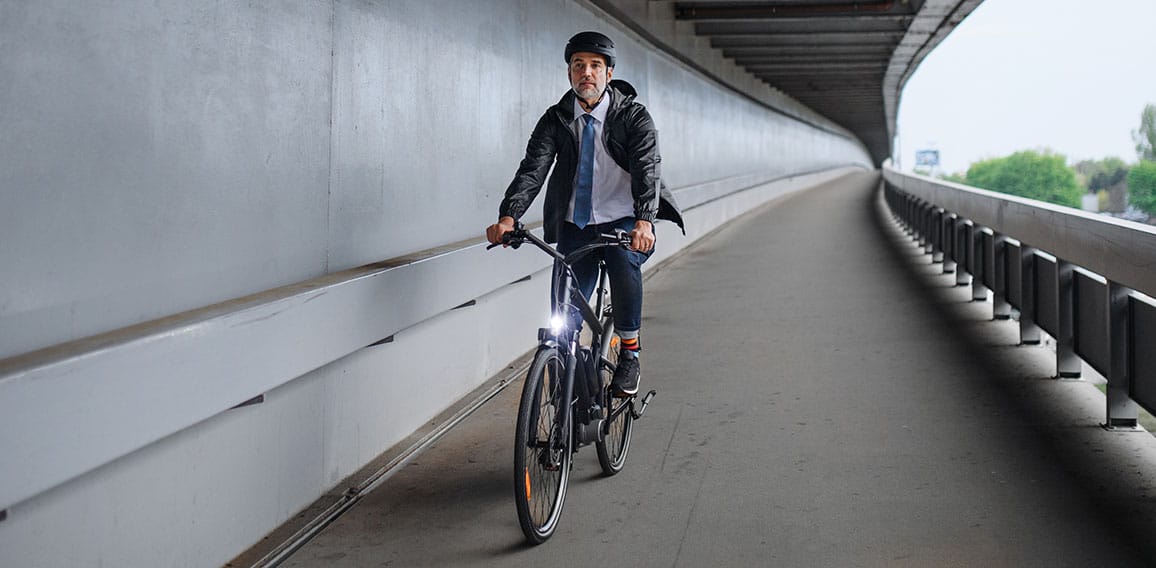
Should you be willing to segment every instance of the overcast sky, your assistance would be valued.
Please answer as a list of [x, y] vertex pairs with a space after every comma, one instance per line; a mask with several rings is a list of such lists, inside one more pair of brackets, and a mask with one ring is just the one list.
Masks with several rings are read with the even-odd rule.
[[917, 149], [937, 149], [940, 153], [940, 173], [964, 172], [971, 163], [985, 158], [1006, 156], [1019, 150], [1049, 148], [1067, 157], [1070, 164], [1082, 159], [1114, 156], [1132, 164], [1137, 158], [1130, 132], [1138, 128], [1141, 111], [1146, 103], [1156, 104], [1156, 0], [985, 0], [925, 59], [906, 84], [899, 107], [897, 153], [902, 170], [912, 170]]

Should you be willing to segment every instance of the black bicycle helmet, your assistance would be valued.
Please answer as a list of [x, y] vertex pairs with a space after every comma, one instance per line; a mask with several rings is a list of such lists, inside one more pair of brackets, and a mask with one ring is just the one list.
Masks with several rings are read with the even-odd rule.
[[598, 32], [590, 31], [585, 31], [574, 35], [569, 41], [565, 49], [565, 60], [568, 65], [573, 54], [577, 52], [588, 52], [603, 55], [606, 59], [607, 67], [613, 68], [615, 65], [615, 47], [613, 41], [608, 37]]

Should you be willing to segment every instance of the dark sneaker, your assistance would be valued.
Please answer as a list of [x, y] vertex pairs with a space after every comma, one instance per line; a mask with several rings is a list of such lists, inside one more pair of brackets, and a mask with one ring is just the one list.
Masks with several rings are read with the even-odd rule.
[[640, 363], [636, 357], [625, 356], [620, 358], [611, 383], [611, 391], [614, 396], [620, 398], [626, 398], [637, 394], [640, 374]]

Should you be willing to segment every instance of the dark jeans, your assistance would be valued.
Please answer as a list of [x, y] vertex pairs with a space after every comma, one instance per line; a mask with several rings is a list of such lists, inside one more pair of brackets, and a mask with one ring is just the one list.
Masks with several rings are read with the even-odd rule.
[[[643, 293], [641, 266], [652, 254], [626, 250], [618, 247], [607, 247], [594, 250], [573, 266], [578, 287], [586, 298], [590, 298], [597, 283], [597, 261], [604, 258], [609, 279], [614, 308], [615, 326], [618, 331], [636, 331], [640, 329]], [[634, 228], [635, 220], [633, 216], [606, 223], [589, 225], [582, 229], [569, 222], [562, 223], [558, 241], [558, 251], [566, 254], [599, 240], [599, 234], [611, 233], [618, 228], [628, 232]], [[581, 316], [577, 315], [576, 323], [581, 324]]]

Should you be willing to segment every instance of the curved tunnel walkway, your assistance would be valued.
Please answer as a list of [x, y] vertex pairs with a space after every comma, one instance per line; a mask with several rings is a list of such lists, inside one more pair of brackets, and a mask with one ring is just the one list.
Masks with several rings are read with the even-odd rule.
[[1135, 488], [1151, 482], [1152, 438], [1145, 434], [1113, 434], [1095, 426], [1104, 400], [1090, 383], [1049, 381], [1046, 348], [1015, 347], [1015, 322], [992, 322], [926, 263], [878, 212], [878, 175], [863, 172], [775, 202], [708, 237], [651, 275], [647, 284], [642, 386], [660, 391], [638, 426], [626, 470], [614, 478], [601, 478], [593, 447], [579, 452], [561, 528], [551, 541], [540, 547], [523, 546], [511, 495], [512, 432], [520, 384], [508, 388], [290, 558], [285, 566], [539, 565], [745, 566], [1144, 566], [1154, 551], [1135, 532], [1152, 529], [1152, 505], [1138, 504], [1111, 481], [1117, 473]]

